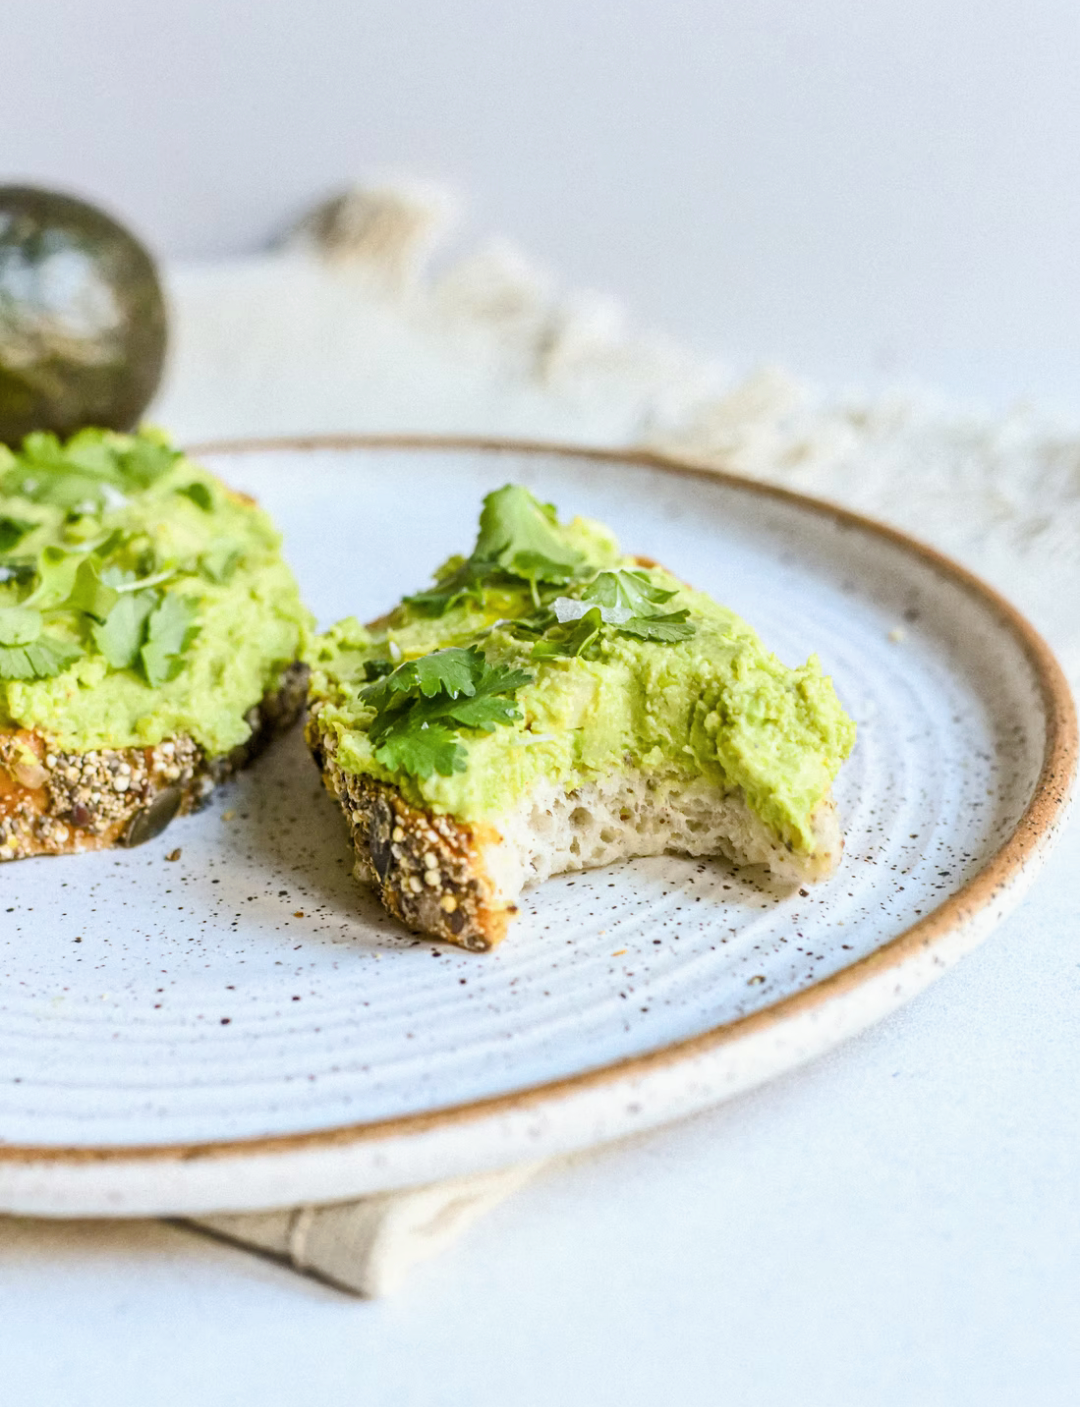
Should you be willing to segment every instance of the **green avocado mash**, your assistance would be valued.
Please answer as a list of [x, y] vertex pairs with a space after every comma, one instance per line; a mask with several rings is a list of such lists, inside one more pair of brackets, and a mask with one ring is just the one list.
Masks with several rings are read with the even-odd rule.
[[38, 730], [62, 749], [76, 751], [149, 745], [182, 733], [213, 755], [227, 751], [251, 735], [244, 716], [298, 656], [310, 622], [291, 572], [280, 556], [280, 538], [265, 512], [176, 451], [165, 436], [149, 429], [132, 436], [86, 429], [62, 444], [50, 433], [28, 435], [17, 454], [0, 445], [0, 727]]
[[369, 629], [348, 618], [311, 643], [311, 699], [318, 728], [335, 736], [337, 762], [345, 771], [395, 783], [411, 802], [471, 822], [495, 819], [543, 779], [567, 789], [632, 766], [671, 783], [703, 776], [728, 789], [741, 788], [752, 809], [795, 851], [813, 853], [812, 817], [854, 741], [855, 729], [814, 656], [798, 669], [786, 668], [739, 617], [662, 569], [623, 556], [608, 529], [580, 518], [564, 525], [524, 489], [509, 485], [486, 498], [477, 545], [469, 559], [451, 558], [428, 591], [406, 598], [389, 616]]

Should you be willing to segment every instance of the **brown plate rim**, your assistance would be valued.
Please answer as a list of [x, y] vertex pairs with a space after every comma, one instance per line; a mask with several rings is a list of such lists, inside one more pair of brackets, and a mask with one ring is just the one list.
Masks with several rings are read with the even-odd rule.
[[684, 458], [641, 449], [595, 448], [541, 440], [475, 436], [382, 434], [316, 434], [305, 436], [225, 439], [198, 443], [185, 451], [193, 456], [273, 451], [379, 449], [550, 455], [587, 462], [628, 463], [729, 486], [760, 497], [793, 504], [880, 538], [907, 551], [978, 599], [1020, 643], [1038, 685], [1046, 716], [1046, 743], [1042, 766], [1031, 799], [1010, 835], [979, 871], [942, 904], [875, 951], [822, 981], [749, 1015], [650, 1051], [570, 1076], [436, 1110], [304, 1132], [201, 1142], [73, 1147], [0, 1143], [0, 1163], [172, 1162], [309, 1151], [411, 1135], [527, 1109], [537, 1104], [652, 1072], [701, 1055], [807, 1013], [938, 946], [1009, 889], [1055, 831], [1067, 809], [1076, 778], [1079, 748], [1076, 710], [1070, 685], [1051, 649], [1027, 619], [995, 589], [953, 559], [900, 530], [824, 499]]

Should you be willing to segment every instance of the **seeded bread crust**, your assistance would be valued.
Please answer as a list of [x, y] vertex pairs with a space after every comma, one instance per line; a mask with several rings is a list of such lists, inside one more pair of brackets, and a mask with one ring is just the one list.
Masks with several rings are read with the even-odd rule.
[[474, 951], [486, 951], [502, 939], [516, 907], [498, 901], [496, 888], [482, 861], [484, 843], [499, 840], [494, 829], [465, 825], [452, 818], [412, 806], [395, 787], [372, 778], [344, 772], [333, 757], [334, 737], [319, 730], [317, 706], [307, 723], [307, 740], [328, 791], [338, 799], [348, 822], [355, 851], [355, 876], [375, 888], [385, 908], [411, 928]]
[[0, 861], [138, 845], [161, 833], [174, 817], [199, 809], [216, 786], [250, 762], [297, 719], [305, 699], [308, 669], [296, 662], [285, 671], [278, 689], [267, 694], [244, 715], [252, 734], [246, 742], [227, 753], [209, 757], [189, 736], [179, 736], [149, 747], [98, 750], [83, 753], [55, 750], [41, 733], [25, 730], [0, 731]]

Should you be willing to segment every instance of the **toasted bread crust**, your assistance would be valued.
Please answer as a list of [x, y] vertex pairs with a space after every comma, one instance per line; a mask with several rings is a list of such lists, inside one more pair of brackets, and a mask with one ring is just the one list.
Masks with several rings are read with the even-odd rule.
[[249, 710], [245, 718], [252, 730], [249, 740], [228, 753], [210, 757], [186, 735], [143, 748], [106, 749], [81, 753], [55, 750], [41, 733], [25, 730], [0, 732], [0, 861], [141, 844], [161, 832], [175, 816], [197, 810], [216, 785], [247, 764], [297, 718], [305, 700], [307, 668], [295, 662], [285, 672], [280, 685]]
[[333, 757], [334, 737], [319, 730], [317, 708], [307, 723], [307, 739], [328, 791], [339, 800], [350, 827], [356, 857], [355, 876], [375, 887], [386, 910], [412, 928], [477, 952], [487, 950], [502, 939], [516, 908], [499, 901], [482, 859], [483, 844], [498, 837], [488, 828], [476, 827], [412, 806], [396, 787], [367, 776], [345, 773]]

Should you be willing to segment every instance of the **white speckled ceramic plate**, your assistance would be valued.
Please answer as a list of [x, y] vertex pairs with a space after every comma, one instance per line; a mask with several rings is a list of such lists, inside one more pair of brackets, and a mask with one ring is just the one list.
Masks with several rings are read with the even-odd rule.
[[4, 866], [0, 930], [0, 1208], [59, 1215], [237, 1210], [348, 1197], [565, 1150], [658, 1123], [733, 1094], [819, 1053], [904, 1002], [979, 941], [1023, 893], [1062, 815], [1075, 768], [1076, 734], [1070, 694], [1047, 648], [1009, 606], [960, 569], [902, 536], [828, 506], [756, 485], [625, 455], [585, 455], [534, 447], [326, 441], [217, 449], [203, 458], [233, 484], [258, 496], [277, 519], [309, 603], [324, 624], [346, 613], [374, 617], [472, 538], [480, 496], [509, 479], [524, 482], [563, 511], [607, 520], [629, 549], [658, 558], [748, 616], [780, 657], [793, 664], [817, 650], [860, 728], [857, 746], [836, 787], [848, 845], [838, 875], [816, 889], [789, 891], [723, 863], [658, 858], [553, 881], [532, 892], [505, 945], [477, 956], [411, 937], [351, 877], [345, 827], [295, 732], [198, 814], [141, 849]]

